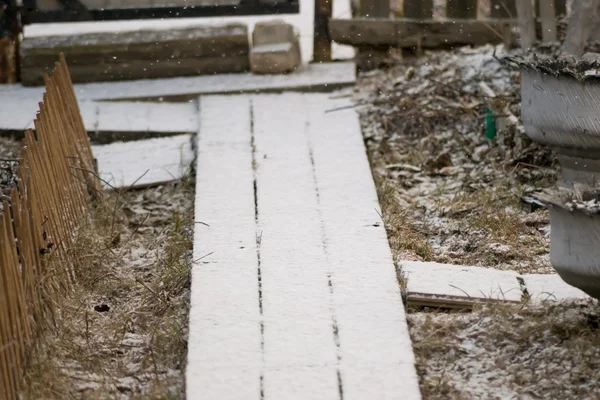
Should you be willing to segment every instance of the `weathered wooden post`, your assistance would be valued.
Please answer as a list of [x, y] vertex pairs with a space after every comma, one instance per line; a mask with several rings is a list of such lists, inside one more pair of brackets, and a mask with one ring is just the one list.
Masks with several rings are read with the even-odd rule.
[[491, 10], [490, 14], [491, 18], [495, 19], [512, 18], [516, 18], [517, 12], [515, 0], [491, 0], [490, 7], [491, 5]]
[[[389, 46], [382, 45], [384, 46], [363, 46], [358, 48], [356, 60], [357, 65], [360, 70], [370, 70], [378, 67], [382, 61], [387, 58], [389, 51]], [[360, 7], [360, 16], [366, 18], [389, 18], [390, 14], [390, 0], [361, 0]]]
[[542, 41], [546, 43], [549, 42], [555, 42], [557, 38], [556, 19], [555, 0], [538, 0], [539, 8], [538, 16], [541, 21], [542, 35]]
[[405, 18], [424, 19], [432, 19], [433, 15], [433, 0], [404, 0], [403, 9], [403, 15]]
[[478, 0], [447, 0], [446, 11], [446, 17], [450, 19], [476, 19], [477, 17]]
[[313, 45], [313, 62], [326, 62], [331, 61], [331, 40], [329, 36], [328, 22], [332, 15], [332, 0], [315, 0], [314, 24]]
[[361, 3], [361, 16], [369, 18], [389, 18], [390, 14], [390, 0], [363, 0]]
[[526, 50], [532, 47], [536, 40], [535, 23], [533, 12], [533, 5], [530, 0], [522, 0], [517, 2], [517, 10], [519, 25], [520, 39], [521, 47]]
[[572, 13], [569, 22], [565, 39], [563, 44], [562, 51], [575, 56], [582, 56], [585, 46], [588, 41], [597, 22], [597, 15], [599, 0], [581, 0], [574, 3]]
[[15, 0], [0, 0], [0, 84], [15, 83], [18, 78], [18, 56], [19, 42], [18, 37], [20, 30], [17, 5]]

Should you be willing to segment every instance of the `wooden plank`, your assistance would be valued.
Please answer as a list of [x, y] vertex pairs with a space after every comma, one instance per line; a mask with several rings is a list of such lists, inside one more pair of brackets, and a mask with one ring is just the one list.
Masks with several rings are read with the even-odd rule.
[[548, 42], [555, 42], [557, 39], [556, 15], [555, 4], [554, 0], [539, 0], [540, 7], [538, 16], [541, 20], [542, 34], [542, 41], [547, 43]]
[[[564, 17], [567, 13], [566, 4], [566, 0], [554, 0], [553, 3], [554, 8], [555, 12], [555, 15], [560, 18]], [[535, 13], [536, 17], [541, 15], [540, 8], [540, 0], [535, 0]]]
[[195, 208], [194, 263], [192, 271], [191, 305], [189, 323], [188, 357], [186, 371], [186, 393], [188, 399], [224, 399], [261, 400], [261, 376], [262, 370], [261, 327], [262, 321], [259, 306], [259, 284], [253, 180], [250, 99], [245, 96], [207, 96], [200, 99], [201, 114], [198, 139], [197, 175]]
[[165, 31], [150, 30], [115, 33], [95, 33], [73, 36], [60, 36], [25, 38], [21, 46], [21, 74], [23, 84], [28, 85], [42, 84], [41, 74], [51, 71], [59, 54], [64, 53], [69, 64], [73, 82], [93, 82], [107, 80], [149, 79], [153, 78], [247, 71], [249, 67], [248, 56], [249, 52], [248, 33], [245, 25], [234, 25]]
[[[349, 103], [345, 100], [331, 100], [324, 94], [287, 93], [279, 95], [231, 96], [202, 97], [200, 101], [201, 116], [199, 142], [196, 219], [209, 225], [197, 224], [193, 256], [197, 259], [209, 253], [193, 268], [187, 382], [187, 398], [312, 399], [343, 399], [396, 398], [400, 392], [404, 400], [420, 399], [415, 362], [391, 254], [383, 226], [377, 223], [377, 198], [362, 138], [358, 116], [354, 110], [341, 111], [342, 115], [326, 114], [324, 110]], [[341, 162], [350, 167], [339, 168]]]
[[[329, 399], [337, 397], [339, 387], [336, 370], [337, 356], [330, 306], [330, 296], [316, 190], [312, 173], [312, 166], [305, 131], [309, 122], [303, 95], [290, 94], [253, 96], [253, 134], [255, 147], [258, 225], [260, 230], [260, 251], [264, 326], [265, 398], [308, 399]], [[288, 390], [293, 384], [294, 390]]]
[[422, 19], [431, 19], [433, 16], [433, 0], [403, 0], [403, 17], [407, 18]]
[[18, 74], [17, 59], [17, 39], [7, 38], [0, 38], [0, 84], [7, 84], [16, 83]]
[[[129, 80], [154, 79], [224, 73], [241, 73], [249, 70], [249, 59], [247, 54], [240, 56], [216, 57], [209, 57], [197, 59], [165, 59], [158, 62], [153, 62], [145, 60], [132, 60], [119, 64], [76, 65], [70, 68], [71, 78], [75, 83], [100, 82], [107, 82]], [[21, 68], [22, 85], [31, 86], [43, 84], [43, 74], [52, 73], [53, 65], [40, 65], [42, 66], [25, 67]]]
[[247, 27], [241, 23], [221, 26], [200, 26], [193, 28], [166, 30], [136, 30], [117, 32], [104, 32], [73, 35], [61, 35], [37, 37], [25, 37], [21, 43], [22, 57], [38, 55], [52, 55], [67, 52], [76, 55], [102, 54], [107, 55], [112, 52], [132, 53], [141, 56], [146, 50], [158, 56], [171, 56], [180, 50], [189, 56], [201, 57], [218, 55], [221, 49], [227, 54], [246, 50], [248, 54]]
[[184, 103], [122, 102], [96, 102], [97, 121], [94, 129], [100, 132], [154, 132], [177, 133], [192, 133], [198, 130], [198, 105], [192, 102]]
[[[465, 297], [427, 294], [411, 292], [407, 294], [407, 305], [411, 307], [424, 307], [446, 309], [472, 310], [475, 305], [478, 304], [506, 302], [505, 300], [491, 299], [479, 297]], [[509, 303], [520, 303], [516, 301], [509, 301]]]
[[532, 301], [538, 302], [551, 300], [554, 301], [560, 301], [570, 299], [589, 299], [590, 297], [582, 291], [568, 284], [561, 279], [560, 276], [555, 274], [551, 275], [526, 274], [521, 276], [524, 281], [529, 295]]
[[360, 16], [367, 18], [389, 18], [390, 14], [390, 0], [361, 0], [361, 11]]
[[[181, 101], [195, 100], [200, 94], [219, 94], [267, 92], [280, 92], [284, 90], [301, 91], [331, 91], [354, 84], [356, 80], [356, 72], [354, 63], [348, 62], [338, 63], [318, 63], [300, 66], [293, 74], [279, 75], [229, 74], [130, 81], [82, 84], [75, 85], [75, 90], [79, 101], [92, 100], [108, 100]], [[17, 85], [0, 85], [0, 114], [5, 110], [14, 110], [17, 103], [33, 119], [37, 105], [44, 91], [41, 87], [34, 88]]]
[[490, 7], [490, 17], [493, 19], [516, 19], [517, 15], [516, 0], [491, 0]]
[[411, 343], [390, 249], [384, 227], [380, 222], [378, 201], [362, 137], [358, 115], [354, 109], [325, 114], [325, 110], [347, 106], [350, 102], [346, 99], [332, 99], [322, 94], [305, 94], [305, 101], [309, 106], [310, 115], [307, 134], [315, 183], [318, 191], [318, 206], [327, 258], [325, 269], [330, 275], [333, 311], [339, 334], [339, 366], [344, 400], [397, 398], [401, 394], [401, 399], [421, 399]]
[[475, 45], [482, 45], [490, 43], [501, 43], [511, 23], [504, 20], [488, 20], [484, 21], [470, 20], [418, 21], [402, 19], [397, 20], [381, 19], [362, 19], [331, 19], [329, 26], [331, 38], [338, 43], [357, 45], [388, 46], [433, 48], [441, 46], [466, 44]]
[[502, 271], [488, 268], [460, 266], [427, 262], [403, 261], [400, 264], [401, 271], [407, 280], [407, 288], [408, 294], [415, 293], [422, 295], [432, 295], [456, 298], [491, 299], [509, 301], [520, 301], [522, 297], [521, 288], [517, 279], [519, 275], [513, 271]]
[[532, 47], [536, 41], [535, 22], [533, 12], [533, 5], [531, 1], [528, 0], [524, 1], [516, 1], [517, 10], [517, 14], [519, 22], [519, 31], [521, 47], [522, 49], [526, 50]]
[[446, 18], [453, 19], [477, 19], [478, 5], [478, 0], [447, 0], [446, 9]]
[[189, 173], [189, 168], [193, 159], [193, 152], [191, 146], [191, 135], [187, 134], [170, 137], [149, 139], [131, 142], [117, 142], [105, 145], [98, 145], [92, 146], [93, 152], [97, 160], [100, 177], [106, 182], [105, 186], [118, 188], [143, 187], [159, 184], [179, 179]]
[[331, 55], [332, 53], [331, 40], [329, 36], [328, 25], [328, 21], [332, 15], [333, 2], [329, 0], [314, 0], [314, 30], [313, 53], [313, 62], [330, 62], [332, 58]]
[[[108, 102], [80, 101], [79, 106], [85, 127], [93, 143], [100, 144], [105, 144], [117, 141], [125, 141], [195, 132], [198, 125], [198, 115], [197, 104], [193, 102], [178, 103], [142, 102]], [[0, 108], [0, 130], [10, 132], [18, 136], [26, 129], [33, 128], [33, 119], [38, 108], [33, 101], [31, 103], [20, 101], [18, 102], [8, 102]]]

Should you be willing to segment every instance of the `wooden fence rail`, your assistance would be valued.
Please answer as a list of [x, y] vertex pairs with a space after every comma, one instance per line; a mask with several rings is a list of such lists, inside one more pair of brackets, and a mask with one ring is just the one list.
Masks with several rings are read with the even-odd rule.
[[5, 201], [0, 222], [0, 396], [4, 399], [16, 399], [20, 391], [27, 357], [35, 344], [35, 340], [55, 317], [55, 302], [67, 293], [76, 280], [77, 253], [72, 251], [76, 233], [87, 215], [91, 199], [101, 194], [100, 185], [96, 177], [90, 143], [80, 113], [64, 57], [60, 60], [52, 77], [46, 76], [46, 91], [34, 124], [37, 131], [27, 130], [17, 172], [18, 182], [11, 192], [10, 202]]

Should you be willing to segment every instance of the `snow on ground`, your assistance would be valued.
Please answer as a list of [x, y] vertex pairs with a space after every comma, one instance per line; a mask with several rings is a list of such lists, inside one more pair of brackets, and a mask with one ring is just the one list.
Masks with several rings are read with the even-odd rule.
[[597, 302], [593, 300], [579, 300], [568, 302], [530, 306], [504, 306], [498, 305], [479, 309], [471, 313], [434, 313], [421, 311], [407, 314], [421, 381], [421, 388], [425, 399], [564, 399], [600, 398], [600, 334], [599, 330], [600, 316]]
[[[503, 55], [502, 47], [485, 46], [427, 53], [422, 57], [405, 58], [402, 63], [387, 70], [364, 74], [360, 80], [355, 98], [361, 105], [363, 132], [380, 190], [380, 200], [387, 209], [388, 231], [399, 258], [508, 269], [523, 273], [553, 273], [549, 261], [549, 219], [546, 210], [539, 210], [527, 201], [530, 194], [554, 183], [557, 167], [550, 151], [530, 142], [524, 135], [520, 125], [509, 124], [508, 118], [499, 118], [507, 127], [499, 131], [494, 141], [486, 139], [486, 115], [489, 105], [494, 107], [496, 115], [520, 114], [519, 73], [501, 64], [497, 58]], [[490, 103], [489, 88], [499, 98]], [[525, 205], [534, 210], [523, 210]]]

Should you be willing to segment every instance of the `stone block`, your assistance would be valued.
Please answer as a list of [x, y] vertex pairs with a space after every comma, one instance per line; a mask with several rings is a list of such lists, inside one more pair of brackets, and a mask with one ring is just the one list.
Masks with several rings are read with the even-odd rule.
[[280, 20], [270, 21], [256, 24], [252, 35], [253, 45], [250, 54], [250, 63], [252, 72], [258, 74], [275, 74], [288, 73], [293, 71], [302, 63], [299, 40], [299, 36], [295, 31], [293, 26]]

